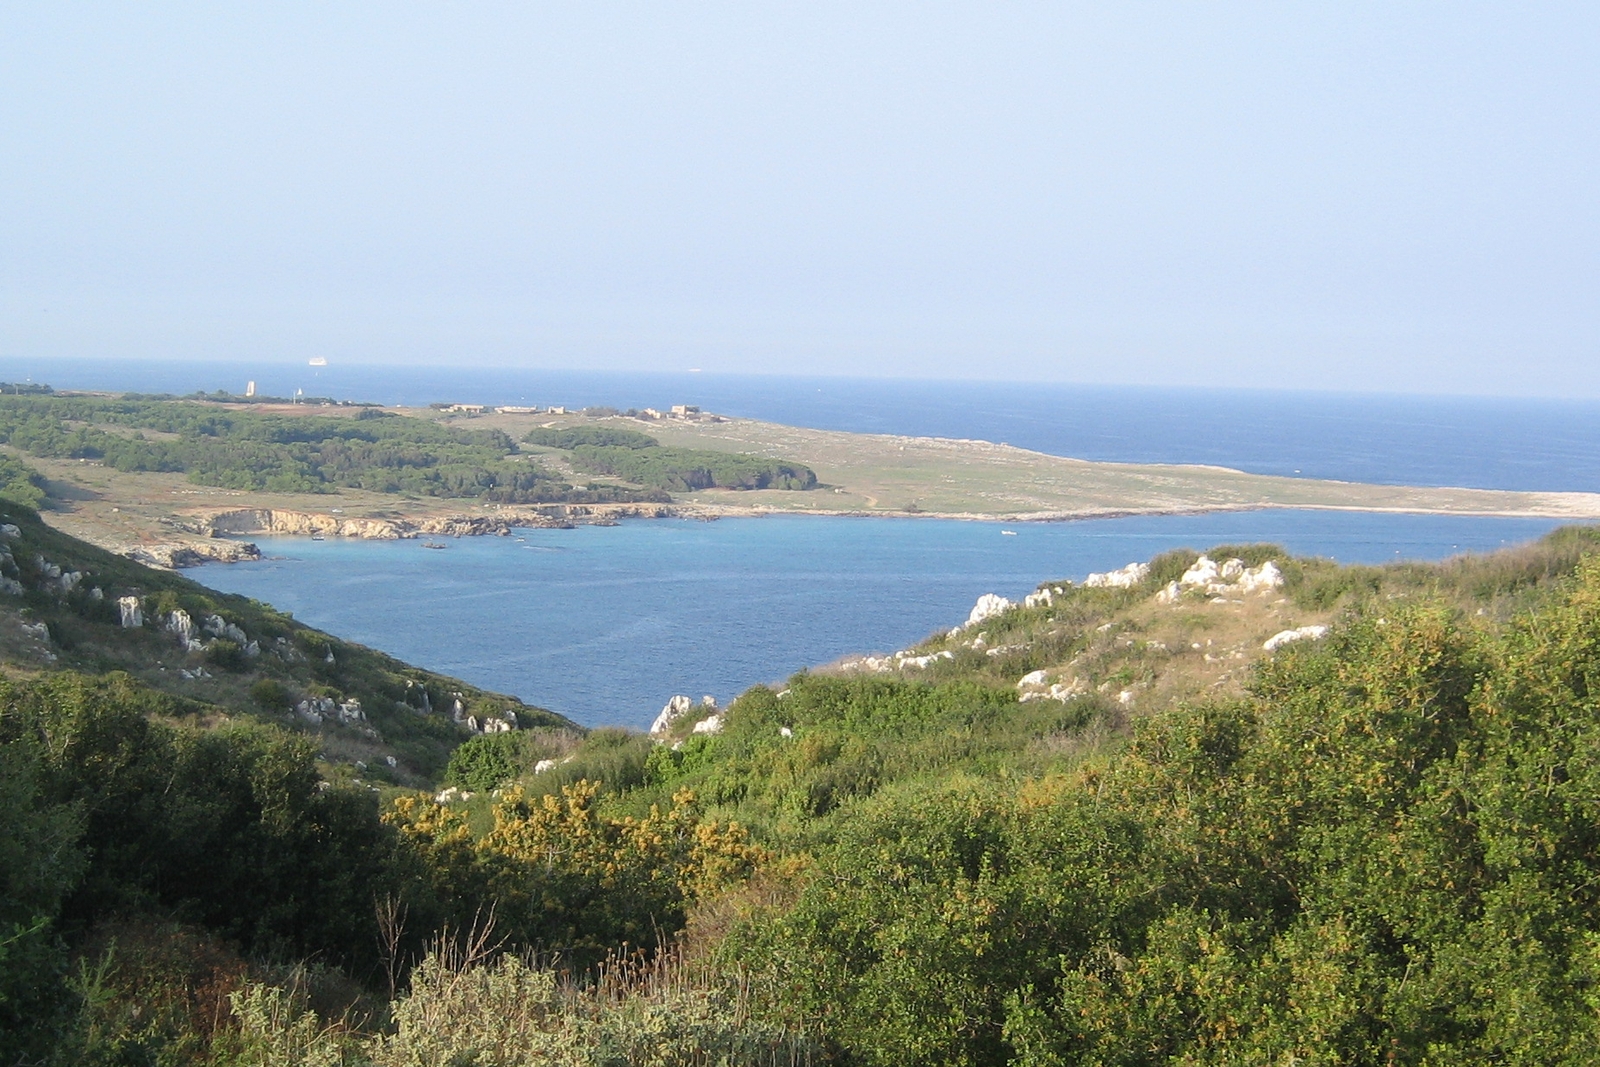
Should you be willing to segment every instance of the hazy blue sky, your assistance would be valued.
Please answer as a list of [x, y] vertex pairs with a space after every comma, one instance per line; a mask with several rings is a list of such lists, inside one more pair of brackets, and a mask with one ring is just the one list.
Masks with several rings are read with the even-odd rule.
[[304, 358], [348, 360], [1454, 391], [1600, 396], [1600, 6], [1502, 3], [687, 4], [4, 3], [0, 24], [0, 356]]

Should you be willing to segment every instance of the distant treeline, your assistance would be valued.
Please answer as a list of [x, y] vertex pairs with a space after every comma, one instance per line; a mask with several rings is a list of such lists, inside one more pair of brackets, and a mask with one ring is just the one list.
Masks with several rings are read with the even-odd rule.
[[496, 430], [465, 430], [367, 408], [353, 417], [288, 416], [224, 409], [186, 402], [51, 396], [0, 396], [0, 441], [37, 457], [94, 459], [118, 470], [183, 472], [194, 483], [243, 490], [316, 493], [348, 488], [422, 496], [475, 498], [507, 503], [590, 502], [663, 499], [663, 494], [606, 487], [575, 488], [532, 461], [512, 457], [517, 447], [508, 435]]
[[573, 465], [581, 470], [618, 477], [642, 485], [673, 493], [712, 488], [804, 490], [817, 487], [816, 473], [802, 464], [747, 455], [661, 446], [655, 438], [629, 429], [599, 426], [535, 429], [522, 439], [527, 443], [566, 450], [571, 454]]

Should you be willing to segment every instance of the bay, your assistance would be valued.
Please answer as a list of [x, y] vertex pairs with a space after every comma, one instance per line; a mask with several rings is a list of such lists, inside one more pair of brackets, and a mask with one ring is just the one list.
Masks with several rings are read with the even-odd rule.
[[1284, 510], [1128, 518], [1014, 526], [926, 519], [779, 517], [715, 521], [640, 520], [613, 527], [518, 531], [514, 538], [459, 538], [439, 552], [416, 542], [255, 539], [269, 558], [259, 563], [207, 566], [189, 573], [211, 587], [265, 600], [310, 624], [416, 663], [562, 712], [587, 725], [646, 726], [670, 696], [710, 694], [725, 702], [752, 684], [779, 681], [796, 671], [854, 653], [893, 651], [963, 620], [977, 596], [989, 591], [1016, 599], [1047, 579], [1080, 578], [1174, 548], [1269, 540], [1297, 553], [1353, 562], [1443, 558], [1460, 552], [1490, 550], [1541, 536], [1558, 523], [1542, 520]]

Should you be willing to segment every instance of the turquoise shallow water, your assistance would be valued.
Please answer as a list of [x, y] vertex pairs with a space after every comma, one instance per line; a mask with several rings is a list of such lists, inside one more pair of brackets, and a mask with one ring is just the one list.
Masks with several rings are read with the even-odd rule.
[[1194, 516], [1147, 517], [1009, 526], [925, 519], [790, 518], [638, 521], [612, 527], [520, 531], [516, 538], [464, 538], [437, 552], [416, 543], [257, 538], [268, 559], [259, 563], [207, 566], [191, 574], [212, 587], [263, 599], [313, 625], [436, 670], [555, 709], [589, 725], [645, 726], [673, 693], [711, 694], [725, 701], [747, 687], [855, 652], [892, 651], [963, 620], [976, 597], [987, 591], [1018, 598], [1046, 579], [1078, 578], [1183, 545], [1200, 549], [1224, 542], [1274, 541], [1294, 552], [1353, 562], [1438, 558], [1530, 540], [1558, 525], [1551, 521], [1279, 510]]

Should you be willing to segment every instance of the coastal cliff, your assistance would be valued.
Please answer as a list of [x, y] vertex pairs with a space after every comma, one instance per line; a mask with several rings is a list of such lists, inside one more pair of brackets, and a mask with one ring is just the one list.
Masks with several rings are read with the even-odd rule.
[[[498, 509], [493, 515], [361, 516], [271, 508], [202, 509], [185, 513], [173, 524], [185, 531], [211, 540], [253, 534], [332, 537], [372, 540], [399, 540], [430, 536], [507, 536], [516, 528], [568, 528], [580, 524], [606, 524], [626, 518], [659, 518], [677, 515], [676, 508], [660, 504], [600, 504]], [[238, 549], [210, 549], [212, 542], [185, 542], [139, 548], [147, 556], [175, 559], [163, 566], [186, 566], [208, 561], [232, 561], [260, 558], [255, 546], [223, 541], [214, 543], [238, 545]]]

